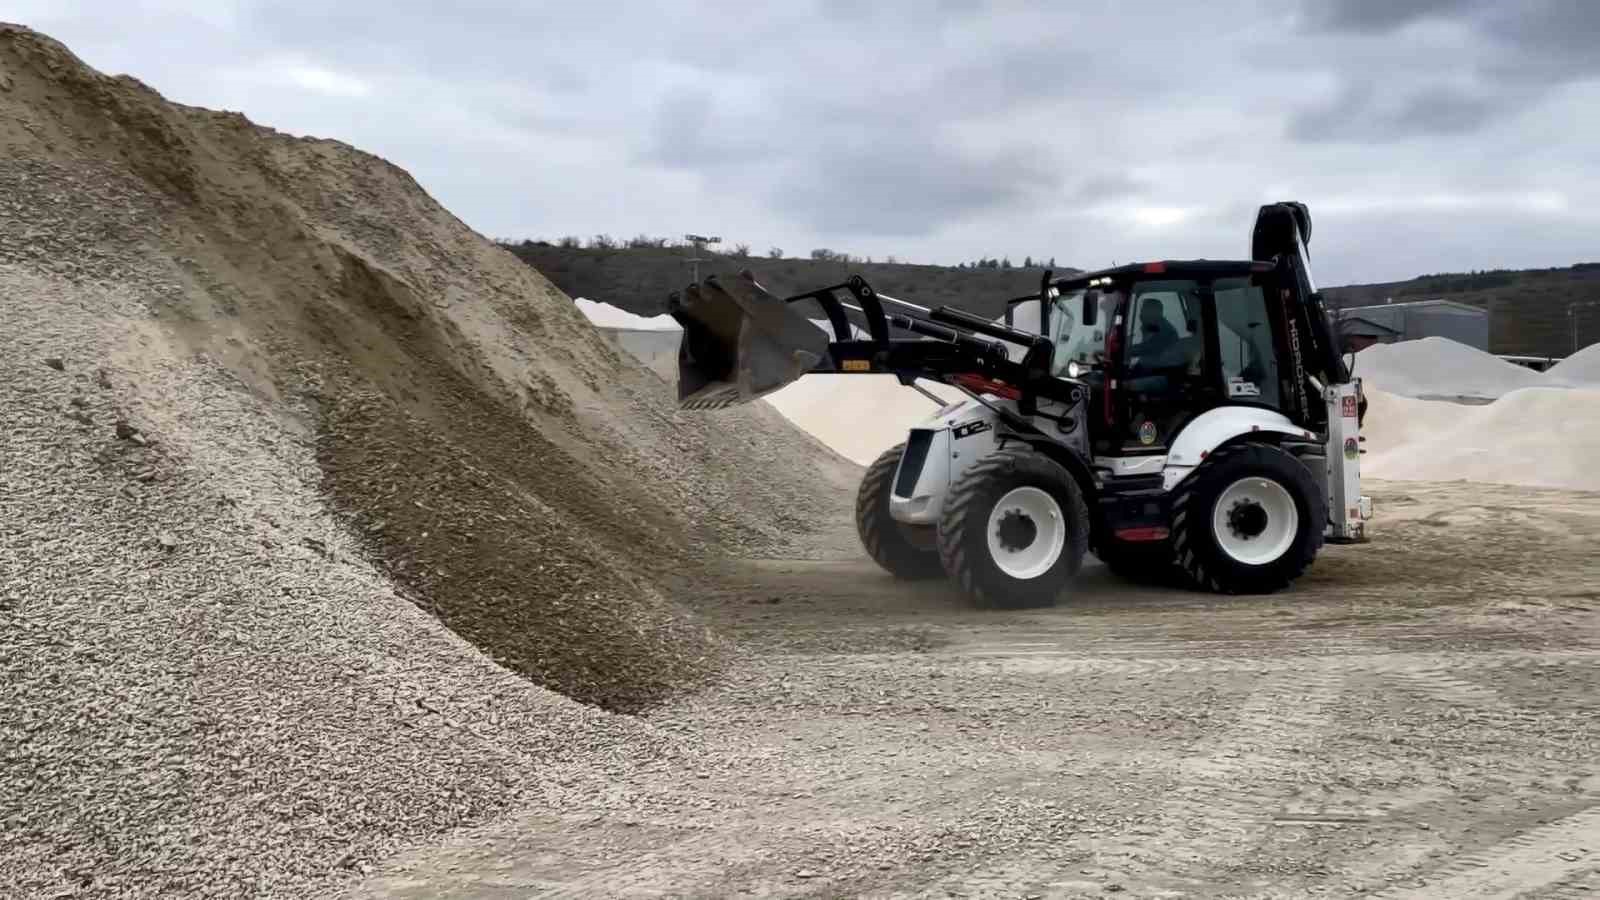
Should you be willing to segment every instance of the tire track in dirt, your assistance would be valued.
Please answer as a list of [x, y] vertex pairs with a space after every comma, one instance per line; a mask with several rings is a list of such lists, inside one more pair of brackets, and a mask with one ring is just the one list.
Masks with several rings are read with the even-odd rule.
[[[1398, 653], [1361, 635], [1330, 641], [1210, 640], [1080, 640], [1066, 646], [1071, 637], [1029, 632], [1014, 639], [951, 649], [961, 656], [1041, 674], [1100, 676], [1177, 677], [1199, 675], [1260, 677], [1268, 681], [1250, 695], [1227, 730], [1200, 742], [1175, 768], [1171, 800], [1159, 807], [1155, 832], [1139, 830], [1095, 847], [1097, 857], [1133, 883], [1183, 892], [1215, 887], [1224, 872], [1265, 845], [1278, 825], [1368, 822], [1383, 796], [1347, 798], [1334, 809], [1290, 808], [1298, 773], [1310, 766], [1311, 751], [1331, 727], [1329, 712], [1349, 678], [1375, 677], [1421, 699], [1453, 707], [1515, 715], [1521, 710], [1493, 688], [1459, 674], [1600, 664], [1600, 650], [1487, 650], [1479, 652]], [[959, 881], [967, 889], [1017, 891], [1029, 867], [1026, 860], [1005, 858]], [[1042, 880], [1036, 865], [1030, 885], [1047, 891], [1060, 887], [1087, 888], [1093, 883], [1070, 876], [1067, 881]], [[1230, 655], [1178, 658], [1166, 654], [1196, 651]]]
[[1427, 666], [1411, 670], [1404, 668], [1402, 664], [1380, 673], [1385, 679], [1394, 683], [1403, 691], [1426, 698], [1442, 701], [1453, 706], [1466, 706], [1486, 708], [1511, 708], [1504, 698], [1493, 688], [1457, 677], [1445, 669]]
[[1534, 650], [1502, 650], [1417, 654], [1382, 652], [1381, 648], [1363, 647], [1366, 652], [1304, 656], [1287, 655], [1298, 648], [1274, 647], [1275, 658], [1209, 657], [1085, 656], [1083, 648], [1028, 646], [1013, 651], [997, 644], [955, 650], [962, 657], [989, 661], [1015, 670], [1090, 675], [1175, 675], [1191, 673], [1277, 673], [1303, 670], [1308, 658], [1320, 667], [1352, 673], [1394, 675], [1444, 695], [1476, 701], [1500, 702], [1497, 694], [1488, 688], [1458, 679], [1447, 673], [1463, 670], [1523, 669], [1600, 663], [1600, 649]]
[[1479, 900], [1532, 896], [1556, 898], [1594, 896], [1595, 876], [1600, 870], [1600, 806], [1592, 806], [1583, 811], [1519, 834], [1483, 851], [1463, 857], [1423, 877], [1424, 884], [1397, 885], [1373, 896], [1381, 897], [1403, 897], [1412, 900]]
[[1299, 774], [1309, 765], [1309, 749], [1319, 744], [1332, 725], [1331, 710], [1342, 693], [1349, 674], [1339, 668], [1301, 662], [1297, 671], [1273, 674], [1248, 694], [1228, 728], [1197, 741], [1173, 766], [1167, 778], [1170, 786], [1166, 799], [1155, 808], [1155, 826], [1119, 836], [1107, 846], [1095, 847], [1097, 865], [1120, 870], [1126, 881], [1187, 893], [1216, 882], [1212, 873], [1256, 849], [1268, 835], [1277, 813], [1292, 794]]

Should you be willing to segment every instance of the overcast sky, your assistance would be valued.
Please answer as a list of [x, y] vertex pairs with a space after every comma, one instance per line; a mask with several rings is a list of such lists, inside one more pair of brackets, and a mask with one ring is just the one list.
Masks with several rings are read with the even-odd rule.
[[101, 71], [132, 74], [178, 102], [235, 110], [283, 131], [338, 138], [401, 164], [449, 209], [489, 237], [710, 233], [799, 256], [815, 247], [949, 264], [983, 255], [1052, 257], [1085, 268], [1149, 257], [1242, 257], [1256, 204], [1273, 199], [1304, 199], [1313, 209], [1315, 271], [1326, 285], [1477, 268], [1546, 266], [1600, 259], [1600, 2], [1580, 0], [1366, 0], [1001, 3], [955, 0], [701, 2], [669, 15], [650, 2], [516, 2], [512, 0], [0, 0], [0, 16], [54, 35]]

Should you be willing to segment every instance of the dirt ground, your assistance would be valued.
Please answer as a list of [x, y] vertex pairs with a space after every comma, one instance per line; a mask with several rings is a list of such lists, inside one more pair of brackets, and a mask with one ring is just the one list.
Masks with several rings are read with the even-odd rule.
[[1600, 557], [1600, 495], [1462, 484], [1377, 484], [1379, 523], [1370, 545], [1329, 548], [1295, 591], [1271, 597], [1222, 598], [1126, 585], [1093, 564], [1072, 603], [1026, 613], [973, 611], [939, 584], [898, 584], [861, 559], [753, 562], [693, 602], [743, 644], [741, 661], [719, 685], [647, 714], [646, 721], [696, 749], [689, 766], [571, 777], [593, 802], [526, 812], [392, 860], [351, 890], [367, 897], [694, 896], [1292, 897], [1354, 894], [1428, 898], [1593, 896], [1600, 891]]

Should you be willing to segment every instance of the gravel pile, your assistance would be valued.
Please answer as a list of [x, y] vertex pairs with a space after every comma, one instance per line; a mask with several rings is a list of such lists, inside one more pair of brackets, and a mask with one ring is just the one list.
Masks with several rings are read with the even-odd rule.
[[217, 365], [191, 360], [150, 327], [135, 293], [0, 269], [0, 589], [0, 895], [299, 893], [306, 883], [360, 870], [390, 848], [543, 794], [539, 774], [566, 761], [595, 766], [659, 752], [659, 742], [631, 721], [581, 706], [502, 670], [394, 592], [320, 503], [315, 448]]
[[95, 74], [57, 43], [18, 26], [0, 25], [0, 651], [0, 894], [314, 895], [323, 881], [360, 872], [377, 856], [529, 800], [559, 808], [573, 793], [604, 791], [606, 775], [682, 752], [633, 720], [586, 707], [533, 681], [613, 709], [638, 709], [696, 680], [717, 664], [720, 642], [664, 596], [692, 585], [725, 554], [785, 553], [846, 520], [856, 470], [758, 405], [716, 417], [678, 415], [669, 387], [601, 337], [545, 279], [447, 214], [400, 169], [336, 142], [290, 138], [229, 115], [172, 105], [133, 80]]
[[[374, 558], [430, 612], [502, 664], [568, 696], [622, 711], [646, 708], [705, 671], [716, 647], [709, 634], [660, 596], [645, 577], [629, 574], [632, 566], [596, 564], [622, 556], [623, 550], [589, 537], [600, 529], [571, 530], [551, 504], [570, 491], [599, 490], [600, 485], [561, 484], [561, 473], [546, 470], [547, 455], [510, 440], [517, 435], [513, 422], [494, 423], [487, 408], [474, 423], [479, 433], [496, 423], [506, 432], [505, 453], [473, 452], [373, 392], [343, 392], [331, 397], [317, 445], [325, 490], [361, 533]], [[616, 521], [609, 535], [637, 547], [651, 543], [645, 523]]]

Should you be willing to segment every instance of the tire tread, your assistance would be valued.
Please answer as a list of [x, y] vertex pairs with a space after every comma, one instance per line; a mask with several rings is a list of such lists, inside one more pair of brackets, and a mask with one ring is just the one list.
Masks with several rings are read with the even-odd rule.
[[1063, 551], [1075, 559], [1070, 573], [1075, 573], [1086, 550], [1090, 519], [1086, 502], [1071, 475], [1057, 463], [1040, 453], [1024, 446], [998, 449], [968, 467], [947, 494], [938, 525], [938, 549], [944, 570], [979, 606], [993, 608], [1017, 605], [1012, 597], [998, 595], [979, 575], [975, 561], [971, 557], [971, 509], [996, 477], [1011, 476], [1021, 469], [1030, 469], [1036, 474], [1044, 474], [1065, 486], [1068, 497], [1062, 512], [1068, 517], [1068, 538], [1072, 545]]
[[885, 494], [891, 490], [894, 478], [905, 444], [901, 443], [885, 451], [866, 469], [856, 499], [855, 515], [858, 535], [864, 548], [878, 565], [896, 577], [909, 580], [936, 577], [943, 573], [938, 553], [917, 547], [898, 531], [900, 525], [889, 516]]
[[[1183, 576], [1193, 587], [1217, 593], [1269, 593], [1286, 587], [1301, 576], [1312, 563], [1324, 542], [1323, 530], [1315, 517], [1311, 540], [1291, 547], [1291, 556], [1269, 572], [1264, 571], [1248, 579], [1232, 577], [1221, 560], [1210, 560], [1205, 545], [1197, 539], [1197, 531], [1210, 527], [1211, 516], [1192, 509], [1197, 494], [1207, 492], [1213, 487], [1211, 483], [1229, 462], [1247, 454], [1280, 454], [1297, 466], [1304, 465], [1274, 445], [1246, 442], [1222, 447], [1212, 453], [1203, 465], [1175, 489], [1171, 509], [1171, 537], [1174, 557]], [[1307, 498], [1313, 512], [1320, 511], [1326, 519], [1325, 500], [1312, 491]], [[1299, 487], [1303, 490], [1310, 479], [1308, 472]]]

